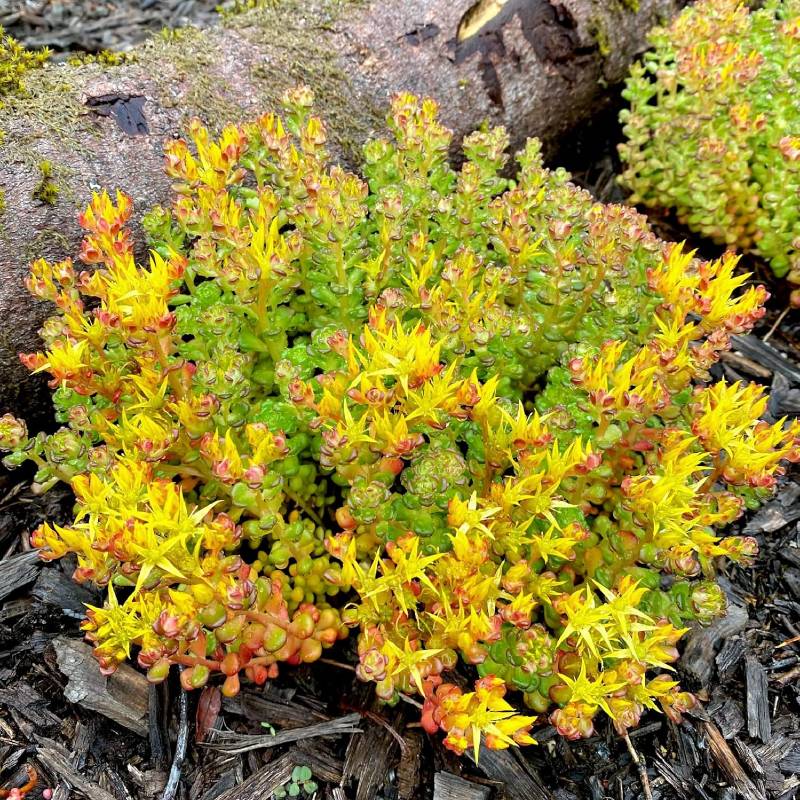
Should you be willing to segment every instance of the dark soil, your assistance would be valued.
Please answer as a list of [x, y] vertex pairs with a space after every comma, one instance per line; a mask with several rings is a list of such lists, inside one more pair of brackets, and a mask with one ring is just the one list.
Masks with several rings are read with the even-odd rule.
[[[0, 475], [0, 786], [20, 786], [32, 766], [40, 777], [31, 799], [48, 787], [59, 800], [72, 796], [118, 800], [180, 797], [196, 800], [268, 800], [301, 764], [310, 767], [320, 787], [315, 796], [345, 800], [506, 797], [510, 800], [672, 798], [710, 800], [775, 800], [797, 796], [800, 768], [800, 482], [797, 472], [784, 478], [773, 501], [736, 526], [759, 541], [761, 552], [754, 569], [724, 568], [721, 580], [731, 603], [728, 617], [687, 637], [678, 677], [704, 700], [703, 708], [679, 726], [656, 714], [647, 715], [629, 738], [642, 763], [637, 767], [625, 742], [603, 722], [594, 738], [570, 744], [546, 725], [533, 732], [540, 744], [520, 751], [482, 752], [479, 765], [457, 758], [420, 730], [416, 707], [383, 708], [346, 665], [355, 662], [351, 641], [332, 649], [323, 663], [283, 671], [281, 678], [264, 689], [249, 687], [215, 711], [212, 693], [182, 695], [177, 685], [150, 687], [134, 669], [123, 670], [105, 686], [79, 637], [83, 604], [97, 599], [69, 579], [70, 564], [42, 564], [28, 550], [27, 533], [43, 519], [67, 520], [70, 509], [69, 493], [60, 489], [36, 498], [29, 491], [30, 475]], [[95, 49], [137, 41], [143, 23], [129, 21], [156, 9], [162, 16], [150, 28], [211, 12], [212, 2], [70, 2], [65, 34], [64, 2], [12, 2], [11, 20], [0, 1], [0, 23], [28, 42]], [[767, 319], [754, 334], [738, 338], [734, 349], [717, 369], [730, 380], [756, 380], [771, 387], [770, 417], [800, 414], [800, 314], [784, 314], [787, 292], [761, 263], [751, 260], [744, 265], [773, 290]], [[610, 109], [565, 142], [557, 161], [603, 201], [619, 202], [616, 109]], [[715, 246], [693, 240], [669, 216], [654, 216], [654, 225], [664, 238], [690, 240], [705, 256], [717, 255]], [[125, 18], [128, 22], [115, 28], [85, 21]], [[215, 729], [203, 743], [196, 741], [207, 727]], [[355, 724], [361, 733], [336, 733]]]

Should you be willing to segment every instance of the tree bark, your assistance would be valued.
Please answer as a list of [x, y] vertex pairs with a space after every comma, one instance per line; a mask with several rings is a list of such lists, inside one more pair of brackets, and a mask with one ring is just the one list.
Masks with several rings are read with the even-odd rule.
[[[316, 91], [318, 110], [330, 127], [334, 155], [348, 165], [357, 165], [360, 145], [370, 133], [381, 130], [389, 94], [401, 89], [432, 96], [441, 103], [443, 120], [454, 130], [456, 142], [485, 120], [508, 127], [515, 149], [529, 136], [539, 136], [550, 153], [562, 135], [598, 109], [643, 46], [646, 30], [674, 14], [682, 0], [280, 0], [202, 31], [192, 29], [159, 35], [135, 50], [132, 62], [119, 65], [50, 66], [29, 75], [27, 96], [8, 98], [0, 114], [0, 189], [4, 190], [6, 209], [0, 218], [0, 409], [42, 419], [42, 386], [19, 365], [17, 353], [37, 349], [37, 329], [48, 310], [28, 297], [22, 281], [34, 257], [62, 258], [74, 254], [80, 235], [75, 216], [96, 188], [122, 189], [133, 197], [138, 213], [169, 198], [169, 181], [161, 170], [164, 140], [179, 135], [188, 118], [198, 116], [213, 127], [254, 116], [275, 106], [279, 95], [290, 86], [306, 82]], [[59, 191], [53, 205], [37, 200], [44, 180]], [[42, 161], [52, 163], [52, 179], [43, 179]]]

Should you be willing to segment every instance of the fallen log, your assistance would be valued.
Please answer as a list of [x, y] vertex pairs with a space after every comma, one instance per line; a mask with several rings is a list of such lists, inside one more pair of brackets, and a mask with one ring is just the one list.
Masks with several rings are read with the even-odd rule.
[[441, 102], [444, 122], [455, 130], [456, 141], [486, 120], [508, 126], [515, 149], [529, 136], [539, 136], [550, 153], [564, 133], [598, 109], [644, 44], [645, 33], [653, 24], [671, 17], [683, 0], [334, 0], [275, 0], [206, 30], [188, 29], [157, 35], [134, 51], [132, 61], [119, 65], [51, 65], [28, 75], [28, 96], [7, 98], [0, 115], [0, 186], [7, 206], [0, 219], [0, 413], [8, 409], [40, 420], [48, 407], [42, 387], [18, 364], [17, 353], [37, 348], [36, 331], [48, 309], [30, 300], [21, 282], [33, 257], [63, 258], [74, 253], [79, 236], [75, 215], [96, 187], [120, 188], [132, 196], [139, 212], [168, 198], [169, 182], [162, 171], [163, 140], [179, 135], [189, 117], [198, 116], [213, 127], [250, 117], [273, 107], [288, 87], [305, 82], [316, 91], [318, 111], [330, 125], [332, 153], [346, 164], [358, 163], [360, 146], [368, 134], [382, 127], [388, 96], [399, 89], [432, 96]]

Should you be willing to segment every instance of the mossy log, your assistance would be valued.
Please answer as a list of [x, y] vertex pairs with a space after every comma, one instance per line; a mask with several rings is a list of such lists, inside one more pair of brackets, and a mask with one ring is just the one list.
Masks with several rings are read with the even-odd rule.
[[0, 409], [40, 418], [47, 406], [41, 386], [19, 365], [17, 353], [37, 348], [37, 329], [48, 310], [28, 297], [22, 280], [33, 257], [63, 258], [74, 253], [80, 233], [75, 215], [97, 187], [120, 188], [132, 196], [139, 212], [169, 197], [169, 181], [162, 171], [162, 142], [181, 133], [188, 118], [198, 116], [213, 127], [251, 117], [276, 105], [277, 98], [290, 86], [306, 82], [316, 91], [319, 111], [330, 126], [334, 156], [349, 164], [357, 164], [360, 145], [369, 134], [381, 129], [389, 94], [402, 89], [433, 96], [441, 103], [443, 120], [455, 130], [457, 140], [485, 120], [508, 127], [515, 148], [530, 136], [539, 136], [551, 153], [558, 138], [597, 109], [643, 47], [647, 29], [678, 11], [680, 0], [352, 0], [276, 0], [205, 30], [187, 29], [158, 35], [134, 51], [131, 60], [121, 65], [51, 65], [28, 75], [26, 95], [7, 98], [0, 112], [0, 185], [6, 205], [0, 219]]

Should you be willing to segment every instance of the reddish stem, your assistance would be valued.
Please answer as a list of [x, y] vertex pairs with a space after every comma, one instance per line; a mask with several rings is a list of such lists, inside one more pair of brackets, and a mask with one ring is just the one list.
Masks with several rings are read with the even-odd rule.
[[219, 661], [193, 656], [186, 654], [176, 654], [170, 657], [170, 661], [174, 663], [189, 667], [200, 665], [205, 666], [212, 670], [219, 671], [221, 665]]

